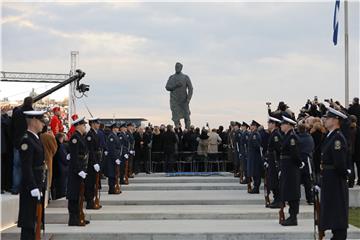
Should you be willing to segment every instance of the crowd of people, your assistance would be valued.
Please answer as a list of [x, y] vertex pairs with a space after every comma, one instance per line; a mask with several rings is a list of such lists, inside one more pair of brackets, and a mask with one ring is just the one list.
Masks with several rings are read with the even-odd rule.
[[[300, 185], [304, 185], [307, 204], [314, 204], [314, 186], [321, 188], [324, 204], [328, 208], [347, 203], [346, 189], [360, 183], [360, 107], [358, 98], [354, 98], [349, 108], [345, 108], [338, 102], [331, 99], [327, 100], [329, 107], [315, 99], [306, 103], [297, 117], [284, 102], [280, 102], [277, 108], [273, 111], [268, 103], [268, 123], [265, 128], [254, 119], [251, 123], [232, 121], [226, 131], [223, 126], [211, 129], [208, 124], [200, 129], [191, 125], [188, 130], [178, 126], [167, 125], [140, 127], [130, 123], [115, 123], [105, 127], [96, 117], [86, 120], [74, 114], [71, 127], [67, 132], [62, 119], [63, 114], [61, 108], [54, 107], [51, 114], [34, 111], [32, 97], [26, 97], [22, 106], [9, 113], [9, 109], [2, 108], [1, 123], [1, 155], [2, 173], [1, 190], [21, 195], [30, 177], [24, 163], [24, 158], [35, 151], [29, 152], [33, 143], [29, 137], [38, 127], [42, 128], [33, 135], [38, 136], [43, 151], [44, 164], [38, 163], [47, 174], [43, 189], [39, 189], [46, 202], [67, 196], [68, 201], [69, 225], [84, 226], [90, 222], [79, 217], [79, 193], [84, 182], [84, 197], [87, 209], [100, 209], [101, 205], [95, 201], [100, 178], [108, 178], [109, 194], [121, 194], [120, 185], [129, 184], [129, 178], [133, 178], [140, 172], [149, 173], [153, 171], [175, 172], [181, 170], [175, 163], [184, 155], [189, 161], [205, 163], [196, 171], [207, 171], [205, 165], [207, 161], [220, 160], [229, 165], [225, 170], [234, 172], [234, 177], [239, 177], [240, 184], [248, 184], [248, 194], [259, 194], [261, 179], [265, 180], [268, 194], [272, 192], [273, 200], [265, 205], [271, 208], [283, 208], [286, 201], [289, 205], [290, 217], [280, 223], [286, 226], [297, 225], [297, 215], [299, 211]], [[329, 201], [324, 182], [327, 171], [335, 169], [339, 171], [340, 179], [346, 179], [346, 187], [342, 181], [334, 182], [337, 176], [331, 175], [330, 182], [336, 186], [342, 197], [339, 202]], [[31, 239], [33, 224], [24, 224], [19, 219], [19, 226], [26, 226], [23, 239]], [[333, 232], [339, 239], [343, 239], [345, 226], [342, 220]], [[322, 230], [334, 229], [333, 224], [322, 222]], [[153, 163], [163, 164], [162, 168], [154, 169]], [[337, 216], [346, 216], [347, 212], [336, 212]], [[32, 197], [39, 195], [33, 188], [31, 192]], [[333, 215], [325, 215], [321, 218], [333, 219]], [[29, 132], [29, 125], [34, 129]]]

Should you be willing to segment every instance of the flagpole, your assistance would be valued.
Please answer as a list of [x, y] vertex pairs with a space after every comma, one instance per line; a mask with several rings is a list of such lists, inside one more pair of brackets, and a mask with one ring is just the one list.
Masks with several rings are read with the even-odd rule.
[[348, 108], [349, 106], [349, 52], [348, 25], [348, 0], [344, 0], [344, 23], [345, 45], [345, 107]]

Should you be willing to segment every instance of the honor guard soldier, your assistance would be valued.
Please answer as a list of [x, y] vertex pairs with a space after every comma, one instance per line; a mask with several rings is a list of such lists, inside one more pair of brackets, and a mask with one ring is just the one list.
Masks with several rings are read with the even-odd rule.
[[266, 159], [264, 163], [264, 167], [266, 168], [267, 172], [267, 181], [269, 190], [273, 192], [273, 202], [267, 207], [274, 208], [280, 208], [281, 206], [280, 196], [279, 189], [279, 179], [278, 177], [279, 173], [280, 155], [282, 139], [282, 135], [279, 129], [281, 122], [281, 117], [274, 114], [271, 114], [268, 119], [268, 129], [270, 132], [268, 143], [267, 154]]
[[72, 125], [75, 127], [75, 131], [71, 138], [69, 142], [70, 160], [68, 177], [67, 194], [68, 203], [69, 219], [68, 226], [84, 226], [90, 222], [83, 218], [83, 211], [82, 207], [84, 199], [84, 193], [85, 189], [84, 182], [86, 178], [87, 174], [88, 160], [88, 151], [87, 144], [85, 140], [84, 136], [86, 132], [86, 122], [83, 117], [72, 122]]
[[347, 177], [350, 172], [347, 168], [347, 142], [340, 128], [342, 121], [348, 117], [341, 112], [329, 107], [326, 115], [325, 126], [329, 132], [322, 145], [321, 154], [322, 155], [320, 168], [321, 172], [320, 216], [319, 231], [332, 230], [333, 236], [331, 239], [342, 240], [347, 238], [348, 219], [349, 195], [347, 181]]
[[118, 134], [118, 136], [120, 143], [121, 150], [120, 157], [121, 162], [120, 169], [120, 183], [123, 184], [128, 184], [128, 181], [125, 180], [126, 174], [127, 174], [125, 170], [127, 165], [128, 165], [129, 153], [130, 155], [129, 148], [130, 145], [126, 134], [127, 127], [126, 129], [126, 123], [122, 123], [120, 126], [120, 130]]
[[240, 125], [241, 126], [239, 122], [235, 122], [234, 129], [233, 146], [234, 144], [234, 170], [240, 178], [240, 182], [242, 179], [242, 175], [243, 177], [242, 170], [240, 161], [241, 149], [241, 142], [242, 134], [240, 129]]
[[249, 160], [247, 166], [247, 171], [248, 177], [252, 177], [254, 181], [254, 187], [249, 193], [253, 194], [257, 194], [259, 193], [259, 189], [261, 182], [261, 175], [263, 163], [262, 159], [261, 146], [261, 137], [258, 131], [258, 126], [259, 128], [260, 124], [254, 120], [253, 120], [250, 126], [251, 132], [249, 136], [248, 143], [248, 158]]
[[298, 139], [295, 133], [294, 128], [297, 123], [287, 112], [283, 112], [281, 127], [281, 129], [284, 134], [281, 147], [280, 164], [280, 193], [282, 204], [283, 206], [287, 201], [289, 205], [289, 212], [290, 216], [285, 220], [280, 222], [281, 225], [286, 226], [293, 226], [297, 225], [297, 215], [299, 212], [300, 190], [300, 170], [306, 165], [301, 161], [300, 154], [298, 147]]
[[[94, 200], [95, 194], [99, 194], [95, 190], [95, 185], [99, 186], [100, 182], [96, 183], [96, 179], [100, 180], [99, 175], [97, 178], [96, 176], [100, 171], [100, 161], [102, 156], [102, 152], [101, 150], [99, 137], [97, 133], [100, 124], [99, 123], [98, 118], [92, 118], [88, 119], [90, 127], [90, 129], [86, 135], [85, 139], [86, 139], [87, 146], [89, 151], [89, 156], [87, 172], [87, 176], [85, 180], [85, 198], [87, 202], [86, 209], [100, 209], [102, 205], [94, 206]], [[100, 189], [96, 189], [97, 191]]]
[[120, 168], [121, 161], [120, 160], [121, 148], [119, 139], [117, 135], [119, 130], [119, 127], [117, 123], [115, 123], [110, 126], [111, 131], [108, 136], [107, 139], [107, 152], [105, 152], [106, 158], [106, 162], [104, 171], [105, 175], [108, 177], [109, 194], [119, 194], [122, 192], [120, 191], [115, 191], [115, 187], [118, 183], [120, 175], [120, 169], [118, 175], [116, 169]]
[[45, 172], [44, 151], [38, 135], [42, 130], [45, 124], [43, 119], [44, 111], [23, 111], [27, 124], [27, 130], [20, 142], [20, 153], [22, 176], [20, 194], [20, 201], [18, 221], [18, 227], [21, 227], [21, 240], [35, 240], [35, 229], [37, 213], [37, 204], [41, 204], [43, 207], [42, 193], [44, 192], [46, 183], [45, 184], [46, 177]]
[[241, 141], [242, 145], [240, 149], [241, 151], [241, 155], [243, 163], [244, 175], [244, 179], [239, 179], [241, 180], [240, 183], [243, 184], [248, 184], [250, 181], [248, 177], [247, 171], [248, 153], [248, 144], [249, 134], [248, 130], [250, 126], [245, 122], [243, 121], [241, 125], [242, 138]]
[[135, 140], [133, 134], [134, 124], [132, 123], [128, 123], [127, 125], [127, 129], [126, 134], [129, 144], [129, 165], [128, 176], [131, 178], [135, 177], [134, 176], [134, 170], [133, 172], [134, 166], [135, 149], [134, 151], [135, 144]]

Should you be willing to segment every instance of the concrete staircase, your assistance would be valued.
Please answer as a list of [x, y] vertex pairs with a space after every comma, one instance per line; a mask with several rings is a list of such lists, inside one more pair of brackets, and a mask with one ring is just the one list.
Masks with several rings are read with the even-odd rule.
[[[239, 179], [225, 173], [221, 176], [183, 177], [167, 177], [163, 174], [139, 175], [130, 180], [130, 185], [122, 187], [123, 194], [117, 195], [108, 195], [106, 185], [104, 180], [101, 196], [101, 203], [104, 207], [100, 210], [85, 210], [86, 218], [92, 222], [85, 227], [68, 227], [67, 201], [63, 199], [51, 202], [46, 211], [46, 239], [74, 239], [78, 240], [89, 239], [105, 240], [109, 239], [122, 240], [186, 240], [219, 240], [262, 239], [313, 239], [313, 207], [308, 205], [302, 200], [299, 217], [299, 225], [295, 227], [283, 227], [278, 224], [278, 210], [264, 208], [264, 193], [251, 195], [246, 192], [246, 186], [238, 183]], [[13, 227], [1, 232], [2, 239], [19, 239], [19, 228]], [[348, 233], [348, 239], [360, 239], [360, 229], [350, 226]], [[327, 240], [332, 233], [327, 233]]]

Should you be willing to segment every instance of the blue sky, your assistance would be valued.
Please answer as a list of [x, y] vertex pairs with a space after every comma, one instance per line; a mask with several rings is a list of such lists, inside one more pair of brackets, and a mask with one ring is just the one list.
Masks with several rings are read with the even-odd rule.
[[[315, 3], [303, 2], [248, 3], [244, 2], [230, 3], [39, 3], [2, 3], [2, 69], [6, 71], [22, 71], [68, 73], [70, 69], [70, 50], [80, 51], [79, 67], [88, 74], [84, 81], [92, 86], [85, 101], [94, 114], [101, 117], [145, 117], [155, 124], [170, 122], [169, 94], [164, 87], [168, 78], [174, 71], [174, 65], [178, 60], [184, 64], [183, 72], [190, 76], [194, 87], [194, 96], [191, 102], [192, 120], [199, 127], [209, 122], [211, 126], [226, 125], [230, 120], [248, 121], [255, 119], [264, 123], [266, 119], [266, 101], [277, 102], [284, 99], [296, 113], [307, 99], [317, 95], [321, 99], [332, 97], [344, 102], [344, 61], [343, 16], [341, 15], [339, 43], [335, 48], [332, 43], [332, 22], [335, 0]], [[350, 96], [359, 96], [359, 3], [350, 2], [349, 6], [350, 56]], [[52, 85], [18, 85], [2, 83], [0, 97], [24, 98], [24, 93], [34, 87], [42, 91]], [[81, 99], [76, 107], [80, 114], [87, 114]], [[59, 98], [68, 93], [65, 88], [53, 96]]]

